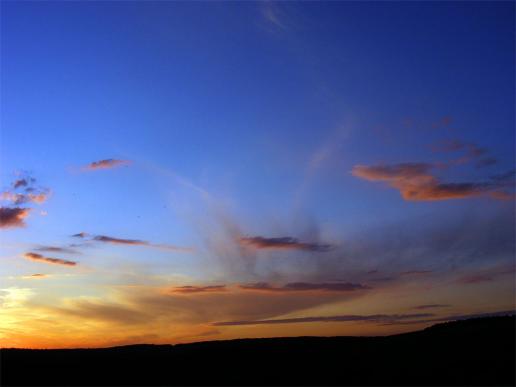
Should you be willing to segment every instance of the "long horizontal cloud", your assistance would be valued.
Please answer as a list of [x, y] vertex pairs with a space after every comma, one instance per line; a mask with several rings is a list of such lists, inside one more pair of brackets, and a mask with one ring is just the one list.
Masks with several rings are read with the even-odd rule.
[[48, 277], [48, 276], [49, 275], [40, 273], [36, 273], [28, 276], [24, 276], [21, 278], [28, 279], [40, 279]]
[[399, 274], [401, 275], [422, 275], [432, 273], [432, 271], [430, 270], [411, 270], [407, 271], [404, 271]]
[[511, 197], [506, 191], [499, 191], [502, 189], [509, 186], [509, 182], [491, 179], [483, 182], [444, 183], [434, 176], [430, 172], [434, 165], [425, 163], [401, 163], [403, 164], [369, 166], [359, 165], [353, 167], [352, 174], [357, 177], [370, 181], [382, 181], [397, 189], [405, 200], [414, 201], [429, 201], [455, 199], [462, 199], [481, 196], [489, 196], [495, 199], [503, 199]]
[[239, 286], [241, 289], [248, 290], [253, 290], [273, 292], [285, 292], [308, 291], [317, 291], [340, 292], [345, 292], [349, 291], [370, 289], [370, 287], [361, 284], [347, 283], [317, 283], [297, 282], [293, 282], [280, 287], [273, 286], [267, 283], [244, 284]]
[[191, 248], [178, 246], [167, 244], [157, 244], [142, 240], [134, 239], [127, 239], [114, 237], [103, 235], [95, 235], [91, 236], [87, 232], [83, 232], [72, 235], [72, 237], [84, 239], [91, 237], [90, 240], [98, 242], [118, 245], [137, 246], [141, 246], [173, 251], [179, 251], [188, 252], [193, 250]]
[[440, 317], [432, 318], [410, 321], [387, 321], [383, 324], [388, 325], [397, 325], [431, 323], [447, 322], [448, 321], [463, 320], [477, 318], [491, 317], [502, 316], [512, 316], [516, 314], [516, 310], [506, 310], [502, 311], [482, 313], [478, 313], [461, 315], [449, 315], [444, 317]]
[[72, 300], [60, 306], [48, 306], [45, 310], [69, 313], [91, 320], [104, 321], [115, 321], [120, 324], [130, 324], [136, 321], [146, 324], [150, 324], [158, 320], [169, 322], [166, 324], [187, 324], [191, 326], [197, 324], [209, 324], [219, 321], [232, 320], [236, 321], [266, 319], [321, 305], [353, 299], [358, 295], [354, 292], [309, 292], [300, 294], [296, 292], [283, 292], [279, 293], [244, 291], [237, 288], [233, 291], [220, 290], [193, 292], [178, 292], [168, 288], [129, 287], [121, 289], [123, 296], [113, 302], [108, 299]]
[[240, 238], [240, 242], [242, 245], [252, 247], [258, 249], [282, 249], [301, 250], [319, 252], [326, 252], [331, 250], [332, 246], [328, 244], [308, 243], [300, 242], [298, 239], [290, 237], [285, 237], [269, 238], [258, 236], [253, 237], [244, 237]]
[[387, 315], [383, 314], [371, 315], [348, 315], [326, 316], [304, 317], [297, 318], [279, 319], [255, 320], [231, 321], [217, 322], [212, 325], [216, 326], [252, 325], [286, 324], [301, 323], [326, 322], [355, 322], [359, 321], [366, 322], [393, 322], [403, 320], [425, 318], [435, 316], [430, 313], [420, 313], [418, 314], [399, 314]]
[[95, 161], [89, 164], [83, 168], [83, 170], [90, 171], [102, 169], [110, 169], [126, 165], [128, 165], [132, 162], [128, 160], [110, 159], [102, 159], [104, 160]]
[[45, 252], [59, 253], [68, 254], [80, 254], [78, 251], [68, 248], [56, 246], [42, 246], [35, 248], [35, 250]]
[[184, 286], [173, 288], [170, 293], [199, 293], [216, 292], [225, 291], [227, 290], [225, 285], [213, 285], [209, 286]]
[[30, 209], [26, 208], [14, 207], [13, 208], [7, 207], [0, 207], [0, 228], [6, 228], [25, 227], [25, 218], [29, 216]]
[[149, 243], [145, 241], [140, 240], [128, 239], [124, 239], [106, 236], [102, 235], [98, 235], [93, 238], [94, 240], [102, 242], [115, 244], [134, 245], [149, 245]]
[[58, 258], [47, 257], [37, 253], [29, 252], [24, 254], [24, 257], [31, 260], [43, 262], [51, 264], [63, 265], [68, 266], [73, 266], [77, 265], [77, 262]]
[[451, 305], [447, 304], [424, 304], [422, 305], [418, 305], [413, 307], [412, 309], [418, 310], [422, 310], [440, 308], [444, 308], [451, 307]]

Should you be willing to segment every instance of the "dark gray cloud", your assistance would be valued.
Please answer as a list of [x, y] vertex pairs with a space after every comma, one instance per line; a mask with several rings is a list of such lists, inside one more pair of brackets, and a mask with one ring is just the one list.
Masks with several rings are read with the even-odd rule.
[[389, 325], [398, 325], [431, 323], [435, 323], [451, 321], [462, 320], [477, 318], [491, 317], [502, 316], [512, 316], [516, 314], [516, 310], [507, 310], [503, 311], [482, 313], [477, 313], [461, 315], [450, 315], [443, 317], [424, 319], [409, 321], [387, 321], [382, 324]]
[[419, 310], [431, 309], [440, 308], [444, 308], [451, 307], [451, 305], [447, 304], [424, 304], [422, 305], [418, 305], [413, 307], [412, 309]]
[[29, 215], [30, 209], [26, 208], [15, 207], [9, 208], [11, 207], [0, 207], [0, 228], [6, 228], [25, 227], [25, 219]]
[[345, 292], [357, 290], [365, 290], [370, 289], [370, 287], [362, 284], [346, 283], [316, 283], [298, 282], [288, 283], [283, 286], [274, 286], [264, 282], [259, 283], [245, 284], [239, 285], [240, 289], [248, 290], [253, 290], [273, 292], [288, 292], [311, 291]]
[[331, 250], [332, 246], [328, 244], [310, 243], [301, 242], [297, 239], [292, 237], [284, 237], [268, 238], [260, 236], [256, 236], [254, 237], [241, 237], [240, 242], [243, 246], [247, 246], [259, 249], [275, 249], [298, 250], [302, 250], [316, 252], [326, 252]]
[[89, 234], [88, 234], [84, 232], [79, 232], [81, 233], [73, 234], [72, 237], [80, 238], [84, 238], [88, 237]]
[[13, 188], [16, 189], [22, 187], [26, 187], [30, 184], [29, 183], [28, 179], [24, 178], [20, 178], [22, 179], [17, 179], [13, 184]]
[[226, 291], [226, 285], [212, 285], [210, 286], [186, 286], [176, 287], [171, 290], [172, 293], [198, 293], [215, 292]]
[[133, 239], [129, 239], [114, 237], [103, 235], [91, 235], [85, 232], [80, 232], [71, 236], [77, 238], [86, 239], [90, 242], [97, 242], [113, 244], [118, 245], [137, 246], [141, 246], [155, 248], [172, 251], [183, 252], [190, 252], [193, 250], [191, 248], [172, 245], [170, 244], [157, 244], [153, 243], [143, 240]]
[[144, 241], [140, 240], [130, 239], [126, 239], [111, 237], [102, 235], [98, 235], [93, 238], [96, 241], [115, 244], [134, 245], [149, 245], [149, 242]]

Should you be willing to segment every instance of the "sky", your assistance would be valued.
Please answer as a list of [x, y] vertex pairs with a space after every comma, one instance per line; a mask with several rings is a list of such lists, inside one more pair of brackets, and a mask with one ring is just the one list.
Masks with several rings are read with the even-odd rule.
[[385, 335], [417, 330], [438, 322], [484, 315], [512, 313], [515, 306], [515, 6], [513, 2], [152, 2], [63, 2], [1, 1], [0, 170], [0, 347], [52, 348], [99, 347], [140, 343], [176, 343], [248, 337], [362, 335]]

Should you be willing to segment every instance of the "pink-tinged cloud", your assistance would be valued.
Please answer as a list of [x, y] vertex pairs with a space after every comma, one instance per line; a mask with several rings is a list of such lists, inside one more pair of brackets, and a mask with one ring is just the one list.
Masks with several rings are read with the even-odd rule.
[[328, 244], [309, 243], [301, 242], [298, 239], [290, 237], [267, 238], [265, 237], [257, 236], [255, 237], [241, 237], [239, 241], [241, 245], [257, 249], [269, 249], [292, 250], [300, 250], [318, 252], [326, 252], [331, 250], [332, 246]]
[[25, 227], [25, 218], [29, 216], [30, 209], [26, 208], [12, 207], [14, 208], [4, 207], [0, 207], [0, 228], [6, 228]]
[[27, 259], [52, 264], [62, 265], [69, 266], [73, 266], [77, 265], [77, 262], [73, 261], [56, 258], [48, 257], [46, 257], [40, 254], [30, 252], [23, 255]]
[[27, 194], [17, 193], [6, 191], [0, 194], [0, 200], [9, 201], [13, 202], [16, 205], [27, 203], [32, 203], [41, 204], [45, 202], [48, 198], [50, 194], [49, 192], [31, 193]]
[[[36, 181], [33, 177], [26, 177], [19, 179], [15, 180], [12, 185], [12, 189], [0, 193], [0, 200], [9, 201], [17, 205], [28, 203], [32, 203], [41, 204], [49, 198], [50, 194], [50, 190], [46, 188], [39, 187], [35, 187], [34, 185]], [[16, 192], [16, 191], [20, 188], [24, 188], [24, 193]]]
[[89, 171], [104, 169], [111, 169], [123, 166], [131, 165], [131, 161], [127, 160], [109, 159], [105, 159], [103, 160], [95, 161], [89, 164], [83, 168], [84, 170]]
[[358, 290], [366, 290], [371, 288], [363, 284], [346, 283], [313, 283], [299, 282], [289, 283], [283, 286], [274, 286], [264, 282], [259, 283], [245, 284], [239, 285], [240, 289], [257, 291], [278, 292], [286, 292], [309, 291], [343, 292]]
[[507, 186], [507, 182], [497, 181], [492, 179], [484, 182], [444, 183], [430, 173], [430, 171], [435, 165], [424, 163], [401, 163], [403, 164], [370, 166], [358, 165], [352, 169], [352, 174], [359, 178], [370, 181], [381, 181], [398, 190], [403, 198], [408, 201], [431, 201], [455, 199], [463, 199], [481, 196], [486, 196], [496, 199], [500, 199], [500, 189]]
[[188, 294], [193, 293], [207, 293], [226, 291], [226, 285], [212, 285], [210, 286], [184, 286], [178, 287], [171, 289], [170, 293], [184, 293]]

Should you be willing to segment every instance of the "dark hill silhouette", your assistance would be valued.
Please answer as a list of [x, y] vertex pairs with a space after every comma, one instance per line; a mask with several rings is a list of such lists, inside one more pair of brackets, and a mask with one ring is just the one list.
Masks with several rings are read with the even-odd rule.
[[134, 345], [101, 349], [41, 350], [1, 349], [1, 386], [28, 385], [76, 386], [83, 385], [350, 385], [515, 385], [515, 316], [472, 319], [439, 324], [421, 331], [385, 337], [314, 337], [245, 339], [172, 345]]

